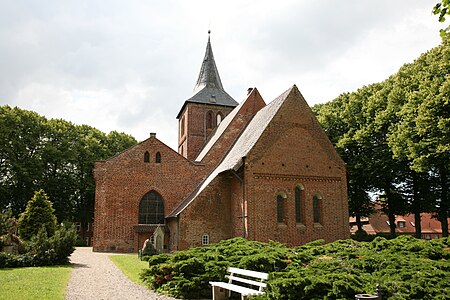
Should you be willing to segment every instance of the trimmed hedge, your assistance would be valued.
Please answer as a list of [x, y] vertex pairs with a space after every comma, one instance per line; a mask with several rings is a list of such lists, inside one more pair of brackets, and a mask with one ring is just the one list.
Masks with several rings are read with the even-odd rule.
[[226, 267], [231, 266], [269, 273], [268, 286], [264, 295], [256, 299], [354, 299], [355, 294], [364, 293], [375, 293], [376, 284], [380, 284], [383, 299], [450, 299], [450, 237], [429, 241], [421, 240], [408, 236], [402, 236], [391, 240], [379, 237], [370, 242], [358, 242], [349, 239], [327, 244], [320, 240], [297, 247], [289, 248], [279, 243], [271, 242], [267, 244], [238, 238], [227, 240], [205, 247], [195, 248], [169, 255], [164, 254], [147, 257], [149, 264], [149, 269], [143, 271], [141, 277], [149, 287], [161, 293], [180, 298], [199, 299], [212, 297], [208, 281], [225, 280]]

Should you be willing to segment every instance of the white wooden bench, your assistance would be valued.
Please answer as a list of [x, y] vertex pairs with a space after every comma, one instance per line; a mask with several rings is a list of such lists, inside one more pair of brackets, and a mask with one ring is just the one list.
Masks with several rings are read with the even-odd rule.
[[[241, 300], [246, 300], [250, 296], [259, 295], [264, 294], [264, 290], [267, 285], [264, 281], [268, 280], [268, 274], [266, 273], [259, 272], [236, 268], [232, 267], [228, 267], [227, 271], [231, 274], [226, 276], [228, 279], [228, 283], [224, 282], [209, 282], [212, 287], [213, 300], [221, 300], [228, 299], [231, 295], [231, 291], [236, 292], [241, 294]], [[236, 282], [247, 285], [248, 287], [236, 284]], [[257, 289], [249, 288], [251, 287], [257, 287]], [[260, 280], [258, 281], [252, 280], [254, 279]]]

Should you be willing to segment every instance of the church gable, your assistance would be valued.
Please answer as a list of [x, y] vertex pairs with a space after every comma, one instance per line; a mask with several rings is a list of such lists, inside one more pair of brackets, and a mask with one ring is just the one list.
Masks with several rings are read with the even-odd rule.
[[[195, 187], [205, 175], [205, 170], [203, 165], [190, 162], [153, 136], [148, 139], [112, 158], [106, 161], [96, 163], [95, 168], [96, 189], [95, 202], [95, 225], [94, 246], [97, 251], [118, 251], [130, 252], [141, 247], [143, 242], [159, 223], [164, 224], [164, 217], [176, 207]], [[158, 213], [158, 224], [150, 224], [152, 219]], [[156, 204], [151, 201], [159, 199]], [[163, 211], [152, 211], [157, 208]]]
[[[247, 156], [247, 161], [256, 160], [261, 160], [263, 157], [280, 162], [274, 165], [265, 164], [263, 168], [267, 171], [280, 172], [286, 172], [286, 168], [289, 166], [296, 170], [303, 168], [305, 174], [316, 175], [319, 173], [324, 174], [331, 174], [337, 169], [339, 174], [345, 169], [345, 165], [315, 117], [309, 106], [304, 99], [297, 87], [294, 85], [288, 92], [285, 97], [280, 106], [266, 127], [260, 138], [249, 152]], [[281, 153], [275, 157], [270, 157], [275, 153]]]
[[178, 166], [183, 165], [187, 168], [195, 164], [191, 162], [176, 152], [168, 146], [156, 138], [156, 137], [153, 133], [151, 137], [105, 161], [97, 161], [95, 165], [94, 173], [100, 176], [101, 173], [110, 172], [117, 172], [121, 170], [128, 172], [140, 171], [145, 170], [152, 174], [162, 168], [166, 168], [170, 166]]
[[297, 245], [316, 239], [323, 239], [330, 241], [340, 238], [346, 238], [350, 235], [345, 227], [348, 214], [346, 187], [346, 171], [345, 166], [318, 123], [309, 107], [295, 85], [282, 100], [279, 107], [256, 142], [245, 158], [245, 174], [248, 223], [248, 238], [265, 241], [273, 239], [289, 245]]

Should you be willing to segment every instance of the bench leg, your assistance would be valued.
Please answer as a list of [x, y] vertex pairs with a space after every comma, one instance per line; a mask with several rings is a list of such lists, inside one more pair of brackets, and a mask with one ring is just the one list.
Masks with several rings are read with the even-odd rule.
[[227, 290], [220, 287], [214, 286], [212, 287], [213, 299], [214, 300], [224, 300], [229, 299], [229, 296], [227, 296], [228, 293], [226, 292]]

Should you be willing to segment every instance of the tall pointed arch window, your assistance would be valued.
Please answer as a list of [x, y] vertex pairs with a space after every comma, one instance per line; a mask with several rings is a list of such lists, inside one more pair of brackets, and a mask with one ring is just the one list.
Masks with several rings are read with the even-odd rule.
[[322, 219], [321, 213], [322, 207], [322, 197], [319, 195], [317, 194], [313, 196], [313, 219], [314, 223], [321, 223], [321, 217]]
[[209, 129], [214, 127], [214, 123], [213, 125], [214, 119], [213, 113], [212, 111], [208, 111], [206, 115], [206, 128]]
[[140, 203], [139, 208], [139, 224], [164, 224], [164, 202], [160, 194], [152, 190], [143, 196]]
[[284, 221], [285, 215], [284, 217], [285, 201], [286, 195], [283, 193], [279, 193], [276, 198], [277, 210], [277, 221], [279, 224], [284, 223]]
[[180, 137], [183, 137], [185, 132], [185, 120], [184, 115], [181, 120], [180, 129]]
[[157, 152], [155, 156], [155, 163], [161, 163], [161, 156], [160, 152]]
[[147, 150], [144, 154], [144, 162], [147, 163], [150, 161], [150, 155], [148, 151]]
[[301, 185], [297, 185], [295, 188], [295, 215], [296, 223], [304, 223], [304, 187]]

